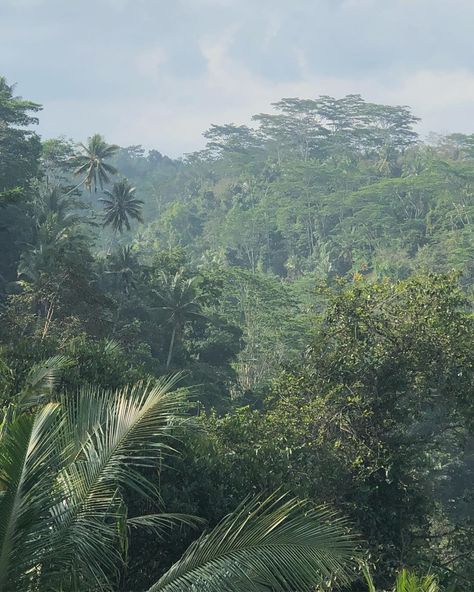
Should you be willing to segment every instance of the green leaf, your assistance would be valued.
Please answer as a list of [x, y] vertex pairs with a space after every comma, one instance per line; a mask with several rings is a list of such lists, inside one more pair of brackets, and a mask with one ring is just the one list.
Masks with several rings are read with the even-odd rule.
[[235, 512], [228, 516], [211, 532], [203, 535], [191, 545], [180, 560], [172, 566], [148, 592], [179, 592], [192, 591], [220, 592], [225, 589], [234, 592], [249, 592], [267, 590], [286, 592], [309, 589], [326, 581], [335, 579], [341, 583], [350, 581], [356, 550], [356, 538], [348, 529], [348, 523], [326, 508], [315, 508], [307, 502], [275, 494], [266, 499], [257, 498], [240, 506]]

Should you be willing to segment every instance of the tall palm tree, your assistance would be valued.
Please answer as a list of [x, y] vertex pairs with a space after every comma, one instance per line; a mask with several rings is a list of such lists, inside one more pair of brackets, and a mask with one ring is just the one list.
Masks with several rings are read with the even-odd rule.
[[107, 198], [101, 198], [100, 200], [104, 205], [104, 216], [103, 225], [112, 227], [114, 231], [122, 233], [125, 228], [130, 231], [130, 218], [143, 222], [141, 214], [141, 207], [144, 202], [136, 198], [134, 194], [136, 189], [130, 185], [125, 178], [120, 181], [115, 183], [111, 191], [107, 190], [105, 192]]
[[[21, 590], [27, 592], [96, 590], [113, 591], [124, 563], [129, 529], [144, 527], [161, 530], [180, 520], [192, 525], [193, 520], [186, 516], [161, 514], [129, 518], [122, 490], [128, 488], [151, 499], [159, 497], [155, 487], [138, 469], [156, 466], [157, 460], [169, 452], [178, 432], [189, 420], [185, 392], [173, 388], [177, 379], [171, 378], [110, 392], [101, 392], [91, 387], [84, 388], [75, 396], [63, 396], [57, 402], [43, 403], [29, 390], [17, 403], [3, 410], [0, 430], [0, 590]], [[216, 592], [224, 589], [236, 592], [291, 591], [303, 590], [334, 577], [342, 581], [348, 577], [353, 555], [354, 539], [348, 532], [346, 523], [328, 511], [314, 509], [309, 504], [277, 495], [266, 499], [257, 499], [242, 505], [209, 533], [203, 535], [189, 548], [178, 562], [151, 587], [150, 592]]]
[[196, 290], [196, 278], [188, 279], [184, 277], [184, 272], [181, 270], [172, 275], [162, 274], [162, 287], [154, 292], [159, 298], [159, 304], [158, 308], [165, 311], [167, 322], [171, 324], [172, 330], [168, 351], [166, 366], [168, 369], [171, 364], [175, 343], [185, 325], [191, 321], [205, 318], [202, 312], [200, 297]]
[[80, 145], [82, 152], [74, 157], [73, 161], [76, 167], [73, 173], [77, 176], [84, 176], [79, 184], [70, 191], [71, 192], [77, 189], [83, 184], [90, 192], [93, 186], [96, 192], [98, 185], [102, 190], [104, 185], [110, 181], [110, 176], [117, 173], [116, 169], [105, 161], [114, 155], [119, 148], [117, 145], [111, 145], [106, 143], [103, 137], [99, 134], [95, 134], [88, 139], [87, 145], [81, 143]]
[[127, 245], [120, 248], [115, 252], [111, 254], [108, 260], [108, 265], [105, 273], [113, 275], [116, 279], [116, 285], [127, 297], [130, 293], [130, 291], [136, 287], [136, 279], [137, 271], [141, 268], [130, 245]]
[[64, 193], [60, 187], [53, 186], [39, 192], [33, 202], [34, 230], [34, 237], [32, 243], [27, 245], [22, 254], [18, 270], [19, 277], [33, 282], [37, 280], [41, 272], [45, 272], [53, 268], [58, 259], [58, 252], [81, 252], [86, 244], [86, 237], [83, 231], [85, 226], [92, 223], [90, 219], [81, 213], [84, 208], [83, 204]]
[[39, 190], [33, 201], [33, 214], [36, 230], [45, 224], [51, 224], [51, 220], [55, 220], [57, 225], [67, 229], [75, 228], [81, 225], [92, 225], [93, 223], [87, 212], [87, 207], [81, 200], [71, 196], [64, 192], [62, 187], [55, 185], [47, 185]]

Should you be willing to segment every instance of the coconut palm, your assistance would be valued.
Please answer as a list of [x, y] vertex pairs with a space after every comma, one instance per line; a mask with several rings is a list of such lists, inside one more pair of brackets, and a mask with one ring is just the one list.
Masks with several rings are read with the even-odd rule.
[[[56, 402], [43, 403], [30, 388], [16, 403], [3, 410], [0, 435], [0, 590], [43, 591], [114, 590], [124, 563], [129, 529], [144, 527], [160, 531], [178, 521], [194, 524], [190, 517], [162, 513], [130, 518], [122, 492], [125, 488], [156, 501], [159, 493], [153, 484], [143, 476], [139, 469], [155, 466], [162, 456], [171, 452], [177, 436], [189, 419], [186, 393], [175, 389], [176, 378], [169, 378], [111, 392], [101, 392], [91, 387], [82, 388], [77, 395], [60, 397]], [[239, 592], [277, 590], [290, 592], [307, 589], [331, 578], [346, 580], [352, 563], [354, 542], [345, 522], [329, 511], [315, 509], [307, 503], [277, 495], [254, 500], [242, 505], [208, 534], [204, 534], [188, 549], [180, 560], [151, 587], [150, 592], [216, 592], [224, 589]], [[52, 377], [51, 370], [36, 372], [29, 385], [42, 384], [43, 395]]]
[[19, 277], [31, 281], [36, 281], [41, 273], [53, 268], [58, 258], [59, 253], [82, 253], [87, 242], [84, 230], [85, 226], [92, 223], [90, 219], [80, 212], [86, 208], [81, 202], [63, 193], [61, 187], [53, 186], [38, 192], [33, 202], [34, 234], [32, 243], [26, 246], [22, 254], [18, 270]]
[[87, 145], [80, 143], [81, 153], [75, 156], [73, 160], [75, 166], [74, 175], [83, 177], [79, 184], [70, 191], [71, 192], [77, 189], [83, 184], [90, 192], [93, 186], [96, 192], [98, 185], [102, 190], [104, 185], [110, 181], [110, 176], [116, 174], [117, 170], [105, 161], [114, 155], [119, 148], [117, 145], [108, 145], [100, 134], [95, 134], [88, 139]]
[[136, 288], [136, 273], [139, 268], [139, 264], [130, 245], [120, 248], [109, 256], [108, 265], [106, 273], [113, 275], [116, 279], [116, 285], [124, 294], [128, 296], [131, 290]]
[[141, 214], [141, 207], [143, 202], [135, 197], [135, 188], [130, 185], [125, 178], [120, 181], [115, 183], [111, 191], [107, 190], [105, 192], [106, 198], [99, 199], [104, 205], [104, 214], [103, 225], [112, 227], [114, 231], [122, 233], [124, 229], [130, 230], [130, 218], [143, 222]]
[[155, 291], [160, 303], [158, 308], [164, 311], [166, 315], [166, 321], [171, 324], [172, 329], [167, 358], [166, 367], [170, 366], [176, 340], [181, 334], [182, 330], [186, 324], [192, 321], [205, 318], [202, 312], [201, 300], [199, 295], [196, 290], [196, 278], [185, 278], [184, 273], [181, 269], [173, 275], [162, 274], [162, 284], [160, 289]]
[[46, 222], [51, 215], [56, 215], [58, 220], [62, 222], [64, 226], [71, 226], [78, 223], [90, 223], [89, 218], [81, 213], [86, 209], [85, 204], [80, 200], [65, 194], [60, 186], [54, 185], [48, 185], [39, 190], [33, 201], [33, 213], [36, 227]]

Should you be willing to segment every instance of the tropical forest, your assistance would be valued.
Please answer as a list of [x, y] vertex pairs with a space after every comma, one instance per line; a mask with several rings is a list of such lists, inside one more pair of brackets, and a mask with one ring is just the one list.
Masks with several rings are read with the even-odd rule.
[[121, 144], [92, 128], [82, 138], [46, 137], [37, 131], [43, 105], [22, 96], [22, 81], [0, 78], [0, 591], [12, 592], [474, 592], [474, 133], [418, 134], [419, 116], [410, 107], [373, 102], [358, 94], [279, 98], [264, 112], [248, 114], [249, 124], [210, 123], [200, 149], [173, 158], [149, 146]]

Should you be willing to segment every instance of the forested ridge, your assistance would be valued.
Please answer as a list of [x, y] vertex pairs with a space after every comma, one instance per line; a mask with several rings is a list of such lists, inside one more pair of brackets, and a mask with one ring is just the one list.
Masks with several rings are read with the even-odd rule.
[[5, 78], [0, 80], [0, 590], [131, 590], [195, 591], [393, 590], [400, 592], [474, 591], [474, 230], [474, 135], [417, 136], [417, 118], [408, 107], [373, 104], [356, 95], [310, 99], [284, 98], [253, 118], [252, 125], [211, 125], [202, 150], [174, 159], [140, 146], [119, 147], [96, 132], [84, 141], [40, 138], [35, 129], [42, 106], [20, 97]]

